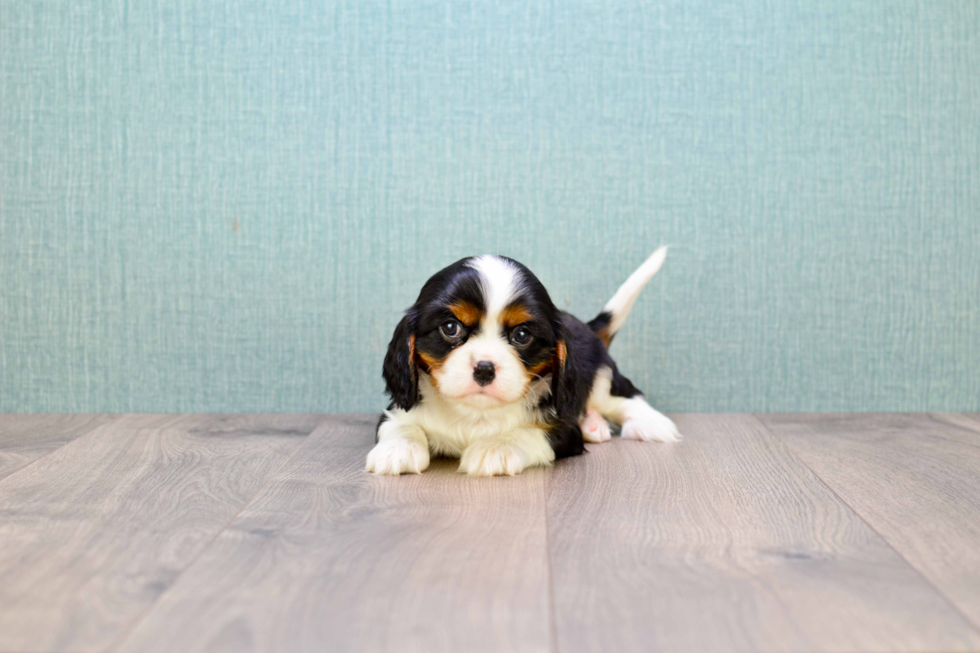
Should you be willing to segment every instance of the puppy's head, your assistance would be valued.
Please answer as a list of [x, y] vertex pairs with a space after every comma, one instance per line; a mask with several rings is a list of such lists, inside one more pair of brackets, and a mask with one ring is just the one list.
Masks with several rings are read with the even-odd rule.
[[552, 395], [557, 398], [566, 360], [566, 351], [559, 314], [543, 285], [526, 267], [511, 259], [497, 256], [463, 258], [432, 276], [423, 287], [418, 298], [397, 327], [386, 356], [383, 375], [394, 403], [407, 411], [419, 401], [418, 374], [430, 375], [434, 390], [445, 398], [480, 410], [523, 401], [534, 383], [552, 374]]

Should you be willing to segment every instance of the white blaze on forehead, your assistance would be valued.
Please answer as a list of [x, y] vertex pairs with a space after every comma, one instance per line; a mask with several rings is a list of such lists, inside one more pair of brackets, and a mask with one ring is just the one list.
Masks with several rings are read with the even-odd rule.
[[498, 323], [500, 314], [514, 299], [519, 289], [519, 269], [510, 262], [498, 256], [484, 255], [471, 260], [467, 265], [476, 270], [480, 274], [486, 307], [484, 321], [485, 325]]

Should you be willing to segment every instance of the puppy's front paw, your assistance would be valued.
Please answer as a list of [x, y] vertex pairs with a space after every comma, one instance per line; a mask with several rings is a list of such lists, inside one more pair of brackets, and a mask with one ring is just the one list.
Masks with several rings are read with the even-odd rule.
[[669, 418], [644, 403], [639, 410], [633, 411], [627, 417], [622, 426], [621, 437], [625, 439], [635, 439], [645, 441], [668, 442], [676, 442], [683, 439], [676, 426]]
[[511, 444], [491, 443], [475, 443], [465, 449], [460, 459], [459, 472], [475, 476], [516, 475], [522, 472], [527, 465], [527, 454], [519, 447]]
[[398, 437], [380, 441], [369, 453], [366, 464], [366, 471], [381, 474], [399, 475], [405, 473], [420, 473], [429, 467], [430, 455], [428, 449], [417, 441]]
[[586, 442], [595, 443], [599, 443], [611, 440], [611, 430], [608, 423], [598, 412], [593, 409], [589, 409], [580, 424], [582, 435]]

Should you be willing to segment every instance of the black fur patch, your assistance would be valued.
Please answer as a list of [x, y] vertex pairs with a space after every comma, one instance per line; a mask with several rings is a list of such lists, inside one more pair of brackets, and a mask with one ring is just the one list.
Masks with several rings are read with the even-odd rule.
[[387, 390], [392, 400], [392, 404], [389, 408], [396, 406], [408, 410], [418, 402], [418, 374], [414, 358], [416, 339], [417, 314], [414, 308], [408, 311], [396, 327], [388, 348], [384, 361], [382, 375], [386, 383]]
[[598, 333], [601, 329], [606, 329], [610, 326], [612, 318], [612, 314], [606, 311], [603, 311], [587, 323], [591, 330]]
[[609, 329], [611, 325], [612, 318], [612, 314], [606, 311], [603, 311], [588, 323], [589, 328], [598, 335], [607, 347], [611, 344], [615, 334], [609, 334]]

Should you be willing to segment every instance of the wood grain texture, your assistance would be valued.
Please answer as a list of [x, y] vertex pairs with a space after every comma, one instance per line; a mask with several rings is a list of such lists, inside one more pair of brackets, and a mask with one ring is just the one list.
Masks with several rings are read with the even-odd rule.
[[687, 440], [672, 446], [620, 441], [592, 447], [589, 454], [555, 466], [549, 487], [548, 508], [558, 651], [873, 651], [973, 650], [980, 647], [980, 636], [965, 619], [753, 417], [742, 415], [680, 416], [678, 422]]
[[307, 415], [179, 416], [126, 416], [93, 430], [0, 482], [0, 651], [103, 651], [123, 634], [208, 544], [314, 428], [320, 417]]
[[[957, 428], [945, 431], [946, 434], [955, 437], [961, 436], [963, 430], [977, 434], [980, 434], [980, 413], [930, 413], [929, 416], [933, 419], [950, 425]], [[969, 436], [964, 436], [969, 443], [976, 440]]]
[[120, 649], [124, 651], [545, 651], [549, 650], [548, 570], [544, 509], [544, 469], [536, 469], [514, 478], [474, 479], [456, 474], [457, 461], [439, 461], [419, 476], [376, 477], [363, 472], [365, 456], [372, 443], [376, 416], [333, 419], [316, 432], [186, 574], [179, 579]]
[[0, 480], [61, 446], [111, 420], [115, 417], [107, 414], [0, 414]]
[[759, 419], [788, 443], [792, 450], [913, 566], [980, 628], [980, 422], [975, 415], [854, 414], [850, 415], [762, 415]]

